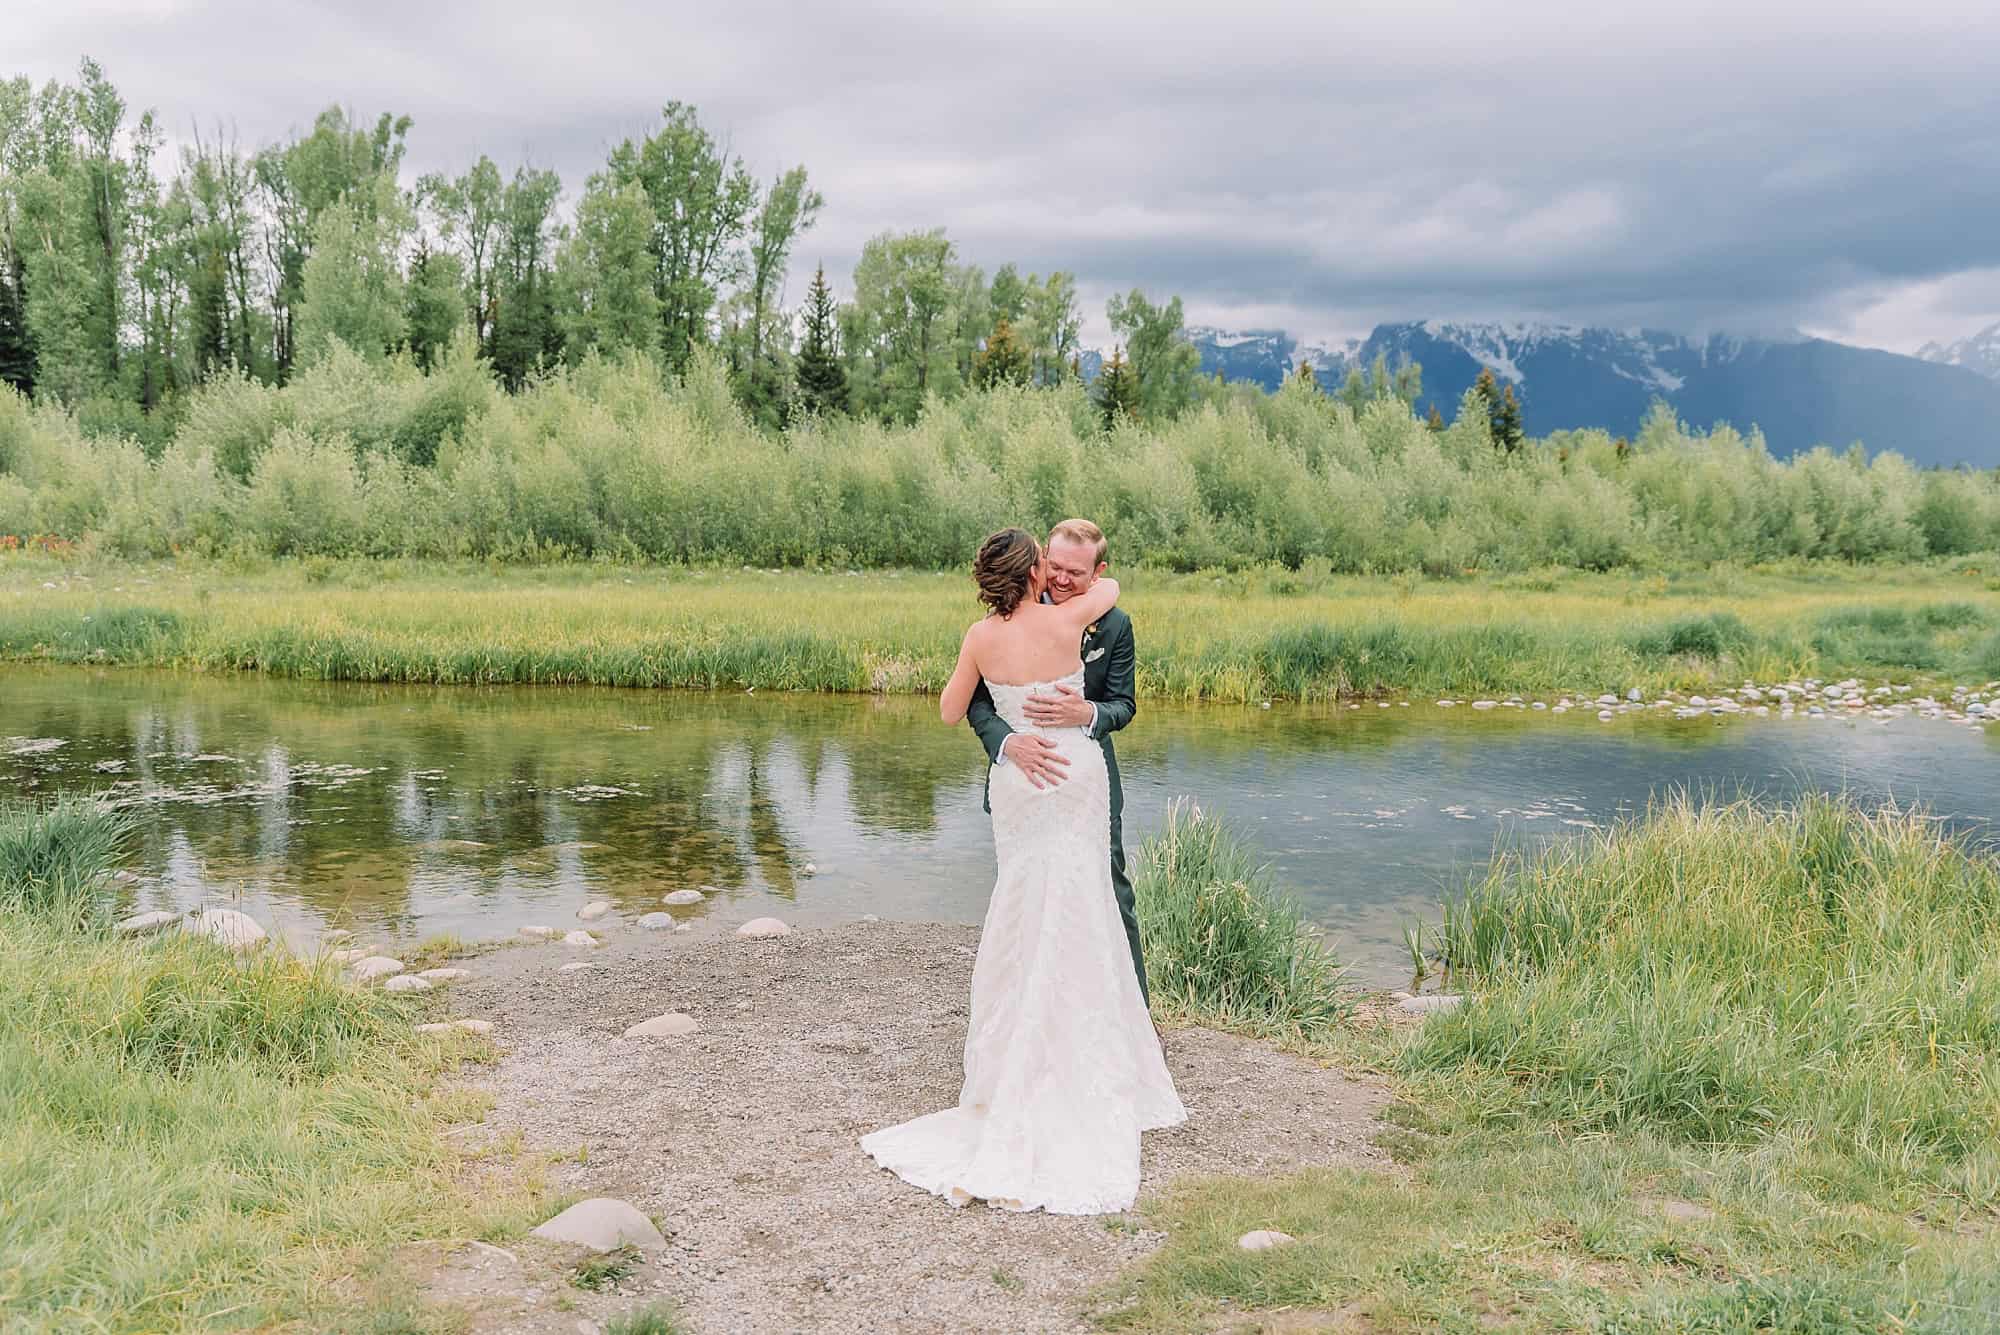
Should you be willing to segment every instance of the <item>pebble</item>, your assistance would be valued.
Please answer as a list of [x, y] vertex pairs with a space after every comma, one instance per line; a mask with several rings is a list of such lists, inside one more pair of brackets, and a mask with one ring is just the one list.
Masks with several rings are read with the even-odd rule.
[[1600, 709], [1597, 716], [1600, 721], [1611, 721], [1615, 716], [1614, 712], [1609, 709]]
[[408, 974], [400, 974], [388, 978], [384, 985], [384, 990], [392, 992], [413, 992], [431, 990], [434, 984], [420, 976]]
[[818, 869], [814, 863], [808, 862], [800, 868], [799, 875], [806, 877], [810, 877], [818, 874]]
[[610, 913], [612, 907], [608, 902], [598, 901], [589, 904], [577, 911], [576, 917], [585, 921], [592, 921], [601, 918]]
[[771, 917], [762, 917], [747, 922], [737, 929], [737, 935], [750, 938], [762, 938], [779, 937], [789, 935], [791, 930], [789, 926], [779, 919]]
[[391, 957], [381, 956], [370, 956], [352, 963], [350, 971], [357, 980], [366, 981], [401, 974], [405, 967], [402, 962]]
[[1465, 1000], [1465, 994], [1427, 994], [1408, 997], [1397, 1003], [1397, 1008], [1405, 1012], [1423, 1014], [1450, 1010], [1462, 1005]]
[[577, 1203], [532, 1230], [534, 1236], [555, 1241], [579, 1244], [596, 1251], [610, 1251], [624, 1245], [646, 1248], [664, 1248], [666, 1240], [646, 1216], [628, 1203], [612, 1198], [592, 1198]]
[[700, 1027], [697, 1021], [684, 1013], [668, 1013], [631, 1025], [624, 1031], [623, 1038], [674, 1038], [686, 1036], [697, 1032]]
[[1238, 1241], [1239, 1248], [1246, 1251], [1261, 1251], [1274, 1249], [1297, 1241], [1291, 1235], [1275, 1230], [1256, 1230], [1242, 1235]]
[[524, 937], [535, 940], [551, 940], [559, 935], [557, 929], [544, 925], [530, 925], [519, 928], [518, 934]]
[[490, 1034], [494, 1027], [492, 1022], [478, 1019], [458, 1019], [450, 1021], [420, 1024], [415, 1027], [415, 1032], [430, 1034], [458, 1031], [481, 1035]]
[[240, 911], [225, 909], [210, 909], [202, 912], [191, 914], [182, 920], [182, 930], [192, 934], [203, 935], [236, 952], [252, 950], [267, 939], [267, 932], [253, 919]]
[[641, 916], [636, 920], [637, 926], [650, 931], [671, 930], [675, 925], [675, 921], [671, 915], [663, 912], [651, 912]]
[[595, 947], [600, 944], [597, 939], [588, 932], [579, 929], [570, 932], [562, 937], [562, 944], [573, 947]]
[[674, 891], [664, 896], [662, 902], [670, 906], [684, 906], [702, 903], [706, 897], [701, 890], [688, 888]]
[[158, 910], [137, 914], [120, 921], [114, 929], [118, 936], [135, 936], [151, 934], [163, 930], [179, 920], [179, 915], [171, 911]]

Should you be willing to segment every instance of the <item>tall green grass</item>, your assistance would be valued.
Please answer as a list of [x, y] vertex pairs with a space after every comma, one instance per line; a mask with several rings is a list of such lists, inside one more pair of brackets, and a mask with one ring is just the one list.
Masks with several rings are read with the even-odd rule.
[[[577, 565], [532, 568], [366, 561], [125, 563], [0, 557], [0, 658], [249, 671], [310, 679], [452, 684], [573, 684], [716, 689], [931, 692], [948, 679], [965, 623], [978, 613], [964, 576]], [[1442, 580], [1315, 575], [1309, 588], [1284, 571], [1126, 574], [1126, 605], [1138, 629], [1140, 695], [1189, 701], [1327, 700], [1371, 695], [1702, 690], [1803, 675], [1988, 680], [1999, 674], [2000, 595], [1968, 568], [1881, 567], [1830, 574], [1810, 566], [1755, 572], [1719, 567], [1693, 579], [1568, 572]]]
[[130, 818], [85, 796], [67, 795], [43, 804], [12, 799], [0, 800], [0, 912], [35, 914], [75, 925], [88, 918], [103, 902], [102, 881], [132, 830]]
[[1680, 796], [1616, 830], [1526, 856], [1506, 855], [1451, 908], [1439, 937], [1452, 966], [1478, 1000], [1428, 1022], [1400, 1059], [1404, 1071], [1465, 1101], [1490, 1123], [1527, 1126], [1549, 1121], [1587, 1132], [1640, 1128], [1691, 1143], [1755, 1146], [1787, 1162], [1811, 1189], [1843, 1199], [1889, 1198], [1910, 1209], [1944, 1197], [1986, 1211], [2000, 1206], [2000, 862], [1946, 835], [1921, 811], [1864, 812], [1834, 797], [1813, 797], [1774, 813], [1746, 802], [1708, 806]]
[[342, 986], [328, 969], [269, 950], [242, 962], [203, 938], [177, 933], [135, 942], [84, 929], [39, 887], [95, 883], [115, 851], [121, 827], [101, 810], [70, 800], [0, 811], [0, 884], [13, 890], [0, 906], [0, 1253], [0, 1330], [32, 1332], [186, 1332], [308, 1324], [315, 1329], [361, 1329], [371, 1299], [338, 1280], [409, 1237], [484, 1227], [454, 1182], [460, 1162], [439, 1138], [440, 1121], [464, 1111], [434, 1092], [437, 1053], [410, 1037], [409, 1017], [394, 999]]
[[1279, 893], [1244, 841], [1219, 818], [1183, 801], [1168, 810], [1162, 829], [1136, 850], [1133, 877], [1152, 1002], [1161, 1013], [1185, 1020], [1269, 1036], [1319, 1039], [1354, 1012], [1354, 997], [1333, 954], [1309, 925], [1297, 902]]

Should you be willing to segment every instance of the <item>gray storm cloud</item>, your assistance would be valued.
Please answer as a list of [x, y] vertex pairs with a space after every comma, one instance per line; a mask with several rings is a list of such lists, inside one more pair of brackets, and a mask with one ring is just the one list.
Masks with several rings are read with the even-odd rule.
[[228, 122], [246, 146], [275, 140], [329, 103], [412, 114], [412, 169], [458, 169], [478, 154], [556, 167], [573, 191], [617, 140], [645, 131], [666, 99], [690, 101], [761, 177], [804, 162], [828, 201], [800, 255], [845, 276], [866, 237], [883, 230], [944, 226], [971, 261], [1074, 270], [1091, 298], [1133, 286], [1183, 295], [1194, 318], [1280, 317], [1298, 333], [1358, 332], [1384, 317], [1546, 318], [1695, 329], [1806, 327], [1899, 348], [2000, 317], [2000, 32], [1983, 4], [1945, 3], [1893, 14], [1851, 6], [1685, 4], [1651, 15], [1600, 5], [1018, 5], [978, 11], [852, 3], [667, 7], [646, 3], [263, 4], [88, 0], [10, 21], [9, 72], [65, 77], [85, 52], [96, 57], [135, 107], [154, 107], [171, 133]]

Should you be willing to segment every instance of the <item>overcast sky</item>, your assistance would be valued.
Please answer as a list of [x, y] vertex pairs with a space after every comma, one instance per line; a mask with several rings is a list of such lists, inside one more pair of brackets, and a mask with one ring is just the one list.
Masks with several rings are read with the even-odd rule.
[[866, 238], [882, 230], [943, 226], [972, 263], [1074, 271], [1085, 296], [1087, 341], [1101, 341], [1105, 295], [1134, 286], [1184, 297], [1192, 323], [1282, 327], [1311, 340], [1363, 334], [1379, 319], [1537, 319], [1758, 333], [1794, 328], [1901, 351], [2000, 321], [2000, 26], [1991, 0], [1477, 3], [1244, 0], [904, 5], [827, 0], [686, 5], [652, 0], [60, 0], [35, 7], [9, 0], [0, 73], [70, 78], [80, 55], [95, 56], [135, 109], [153, 108], [170, 134], [228, 124], [247, 148], [281, 138], [336, 101], [369, 121], [381, 110], [411, 114], [410, 171], [460, 170], [479, 154], [559, 169], [571, 198], [613, 143], [649, 129], [666, 99], [690, 101], [761, 179], [803, 162], [828, 203], [795, 260], [792, 295], [821, 258], [842, 287]]

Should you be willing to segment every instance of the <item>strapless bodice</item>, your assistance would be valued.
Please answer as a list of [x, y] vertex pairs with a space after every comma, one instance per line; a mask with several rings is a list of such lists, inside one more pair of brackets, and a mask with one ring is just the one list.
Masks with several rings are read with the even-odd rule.
[[996, 710], [1014, 731], [1045, 735], [1082, 731], [1077, 728], [1051, 728], [1032, 723], [1025, 717], [1025, 701], [1030, 694], [1052, 693], [1056, 687], [1068, 685], [1081, 691], [1084, 679], [1083, 667], [1079, 665], [1077, 669], [1063, 677], [1051, 681], [1014, 685], [985, 681]]

